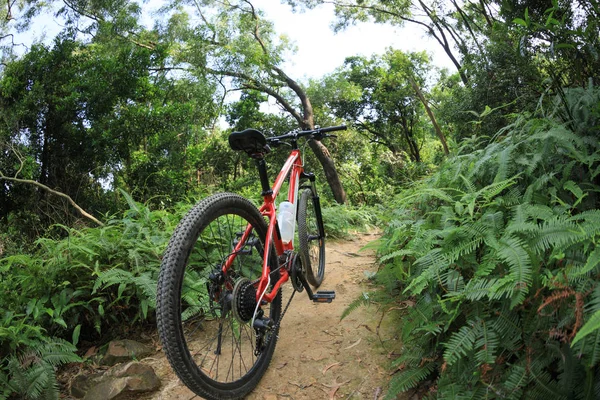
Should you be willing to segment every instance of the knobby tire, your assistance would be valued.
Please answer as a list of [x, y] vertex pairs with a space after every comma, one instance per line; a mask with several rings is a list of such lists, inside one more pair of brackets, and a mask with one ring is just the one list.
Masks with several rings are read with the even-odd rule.
[[[228, 193], [221, 193], [209, 197], [198, 203], [181, 221], [173, 234], [162, 261], [157, 288], [157, 322], [160, 339], [167, 357], [178, 377], [195, 393], [208, 399], [241, 399], [254, 389], [267, 369], [273, 355], [277, 339], [277, 332], [271, 331], [263, 339], [264, 348], [257, 357], [254, 353], [257, 345], [256, 332], [252, 327], [247, 315], [253, 315], [254, 306], [249, 307], [247, 297], [239, 296], [235, 306], [243, 312], [234, 311], [234, 287], [245, 282], [248, 287], [260, 277], [267, 226], [264, 218], [253, 204], [239, 195]], [[220, 271], [220, 266], [230, 254], [249, 222], [253, 228], [253, 234], [236, 257], [222, 284], [208, 278], [211, 272]], [[262, 306], [264, 314], [277, 322], [281, 313], [281, 292], [271, 303]], [[277, 269], [277, 259], [274, 249], [270, 249], [270, 270]], [[279, 279], [279, 273], [271, 273], [272, 284]], [[247, 317], [240, 319], [240, 313]]]

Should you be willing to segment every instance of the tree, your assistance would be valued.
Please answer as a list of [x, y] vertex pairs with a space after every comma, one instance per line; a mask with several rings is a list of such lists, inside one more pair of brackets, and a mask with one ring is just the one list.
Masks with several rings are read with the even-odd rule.
[[[273, 98], [283, 110], [294, 118], [301, 129], [313, 129], [315, 125], [313, 108], [305, 89], [301, 84], [285, 73], [281, 66], [284, 56], [290, 49], [289, 43], [284, 39], [277, 43], [272, 25], [263, 19], [260, 11], [254, 8], [250, 1], [227, 1], [217, 1], [193, 2], [194, 10], [202, 24], [198, 26], [191, 26], [187, 14], [178, 8], [174, 11], [166, 26], [162, 27], [163, 37], [171, 37], [168, 43], [173, 56], [174, 66], [184, 64], [205, 73], [211, 74], [221, 80], [228, 78], [226, 90], [238, 90], [262, 92]], [[337, 202], [344, 203], [346, 196], [333, 161], [326, 147], [319, 141], [310, 141], [309, 144], [321, 164], [330, 187]]]
[[427, 71], [431, 69], [427, 56], [423, 53], [405, 53], [395, 50], [389, 50], [383, 57], [374, 56], [369, 59], [357, 56], [347, 58], [343, 67], [326, 79], [317, 91], [328, 94], [327, 104], [336, 116], [353, 122], [359, 132], [369, 138], [371, 142], [387, 147], [396, 156], [406, 154], [411, 161], [421, 162], [420, 148], [426, 129], [422, 116], [422, 104], [411, 82], [420, 86], [424, 84]]
[[[456, 27], [457, 21], [454, 15], [456, 11], [443, 2], [419, 0], [415, 1], [405, 0], [393, 0], [384, 2], [375, 0], [288, 0], [288, 3], [296, 7], [300, 6], [315, 7], [321, 4], [333, 4], [338, 18], [336, 29], [340, 30], [351, 24], [361, 21], [372, 20], [377, 23], [385, 23], [400, 26], [408, 22], [415, 24], [423, 28], [425, 32], [436, 40], [455, 66], [464, 84], [468, 84], [469, 80], [461, 59], [469, 47], [462, 36], [458, 33]], [[457, 44], [460, 51], [458, 56], [455, 50], [454, 44]], [[483, 13], [487, 12], [483, 0], [482, 0]], [[456, 2], [452, 1], [451, 4], [459, 8]]]
[[[216, 118], [217, 108], [213, 99], [214, 87], [201, 77], [178, 76], [176, 80], [156, 66], [164, 63], [164, 54], [120, 39], [113, 40], [100, 29], [91, 44], [76, 40], [73, 32], [65, 31], [55, 39], [53, 46], [36, 45], [21, 59], [7, 63], [1, 81], [0, 106], [3, 124], [0, 130], [0, 148], [7, 156], [6, 162], [0, 163], [0, 171], [9, 183], [0, 188], [0, 202], [3, 217], [29, 208], [41, 217], [41, 227], [57, 222], [69, 225], [71, 220], [62, 203], [54, 196], [47, 196], [50, 189], [64, 194], [92, 213], [114, 211], [115, 202], [107, 189], [115, 182], [146, 201], [155, 197], [156, 203], [164, 204], [183, 199], [191, 186], [191, 176], [196, 176], [196, 161], [188, 158], [187, 147], [199, 141], [206, 127]], [[13, 178], [35, 182], [36, 186], [25, 188]]]

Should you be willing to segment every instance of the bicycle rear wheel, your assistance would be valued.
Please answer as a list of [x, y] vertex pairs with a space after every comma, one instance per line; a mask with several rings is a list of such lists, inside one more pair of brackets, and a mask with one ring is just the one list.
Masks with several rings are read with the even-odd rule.
[[[178, 376], [194, 393], [209, 399], [241, 399], [256, 386], [269, 365], [276, 345], [277, 333], [274, 329], [255, 329], [252, 324], [254, 317], [274, 323], [278, 321], [281, 311], [281, 293], [271, 303], [256, 307], [256, 283], [262, 272], [263, 256], [267, 226], [261, 214], [248, 200], [232, 193], [222, 193], [210, 197], [197, 204], [183, 219], [175, 230], [163, 258], [157, 289], [157, 320], [159, 335], [168, 360]], [[232, 255], [236, 256], [229, 270], [224, 274], [221, 267]], [[271, 248], [270, 261], [271, 270], [277, 269], [277, 256]], [[271, 272], [272, 284], [279, 279], [279, 271]], [[241, 247], [236, 246], [244, 239]]]
[[319, 224], [317, 218], [317, 212], [320, 212], [318, 199], [313, 196], [311, 189], [306, 189], [300, 192], [298, 210], [298, 226], [299, 252], [301, 259], [303, 268], [306, 272], [306, 277], [308, 282], [315, 287], [319, 287], [323, 280], [325, 272], [325, 235], [322, 224]]

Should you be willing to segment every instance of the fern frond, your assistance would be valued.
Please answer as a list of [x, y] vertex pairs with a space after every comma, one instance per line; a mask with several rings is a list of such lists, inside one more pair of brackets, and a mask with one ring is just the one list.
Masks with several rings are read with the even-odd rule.
[[[51, 376], [54, 376], [54, 370], [48, 364], [40, 363], [34, 365], [26, 370], [25, 374], [28, 384], [27, 386], [23, 388], [23, 392], [29, 399], [36, 399], [40, 398], [42, 393], [47, 391], [52, 382]], [[55, 393], [58, 394], [56, 389]]]
[[493, 183], [484, 187], [477, 192], [478, 196], [481, 196], [484, 200], [488, 201], [492, 199], [501, 193], [508, 188], [516, 184], [519, 174], [506, 180]]
[[488, 325], [485, 321], [481, 321], [482, 323], [481, 329], [481, 333], [479, 337], [475, 343], [475, 348], [480, 349], [475, 355], [475, 359], [481, 364], [491, 364], [495, 363], [496, 350], [499, 346], [500, 342], [500, 339], [492, 327]]
[[394, 258], [401, 257], [403, 257], [409, 255], [411, 256], [415, 254], [415, 251], [410, 249], [401, 249], [388, 254], [387, 254], [383, 256], [379, 259], [380, 262], [384, 262]]
[[351, 313], [357, 309], [362, 306], [369, 306], [371, 302], [371, 299], [368, 293], [364, 292], [358, 297], [358, 298], [354, 300], [345, 308], [340, 317], [340, 320], [342, 320], [348, 316]]
[[517, 296], [513, 300], [513, 306], [519, 304], [523, 301], [532, 281], [531, 259], [525, 248], [525, 243], [520, 239], [513, 237], [509, 237], [499, 242], [501, 246], [497, 252], [498, 256], [509, 265], [510, 276], [513, 280], [516, 290]]
[[83, 360], [76, 354], [77, 348], [71, 343], [65, 340], [58, 338], [51, 338], [48, 343], [44, 344], [35, 350], [40, 358], [54, 367], [57, 367], [64, 364], [74, 362], [79, 362]]
[[584, 266], [575, 270], [572, 275], [572, 276], [576, 277], [587, 274], [592, 271], [596, 269], [600, 264], [600, 246], [598, 246], [590, 253], [586, 262]]
[[571, 346], [575, 345], [579, 341], [587, 336], [593, 332], [600, 330], [600, 310], [597, 310], [581, 328], [576, 335], [571, 344]]
[[497, 278], [487, 279], [474, 278], [469, 280], [461, 292], [457, 293], [463, 296], [467, 299], [473, 301], [478, 301], [482, 299], [487, 296], [490, 297], [490, 290], [497, 284], [498, 280]]
[[417, 344], [412, 344], [406, 347], [403, 346], [401, 350], [401, 355], [393, 361], [392, 360], [391, 367], [396, 368], [403, 364], [409, 366], [418, 366], [422, 364], [423, 359], [431, 356], [430, 351], [428, 351], [423, 347]]
[[431, 374], [435, 367], [435, 363], [430, 362], [421, 367], [408, 369], [395, 375], [390, 382], [390, 387], [386, 399], [394, 399], [400, 393], [410, 389], [416, 386]]
[[532, 239], [532, 247], [542, 253], [550, 249], [564, 249], [583, 238], [583, 233], [581, 228], [577, 226], [574, 222], [564, 217], [557, 217], [552, 220], [546, 221], [538, 225], [539, 227], [538, 231]]
[[106, 271], [99, 273], [95, 283], [93, 289], [92, 293], [94, 293], [101, 287], [108, 287], [113, 285], [120, 284], [119, 285], [125, 282], [130, 282], [133, 278], [133, 274], [129, 271], [127, 271], [117, 267], [116, 267]]
[[546, 142], [550, 141], [554, 143], [554, 145], [566, 150], [571, 157], [577, 160], [585, 159], [585, 154], [581, 152], [578, 148], [584, 148], [584, 142], [579, 136], [562, 126], [556, 126], [544, 131], [540, 131], [532, 135], [528, 139], [528, 141], [533, 142], [533, 141]]
[[518, 398], [521, 391], [526, 387], [529, 382], [528, 374], [526, 368], [520, 365], [511, 365], [510, 368], [509, 373], [504, 384], [505, 388], [509, 391], [507, 398]]
[[449, 292], [461, 292], [464, 288], [465, 284], [462, 276], [459, 271], [455, 270], [449, 270], [442, 274], [441, 273], [441, 278], [442, 284], [446, 287]]
[[461, 327], [458, 332], [453, 333], [452, 335], [445, 345], [444, 359], [448, 365], [452, 365], [461, 358], [468, 355], [468, 353], [472, 352], [474, 348], [475, 342], [480, 331], [480, 325], [471, 321], [468, 324]]
[[[497, 279], [496, 283], [490, 288], [490, 292], [489, 296], [491, 300], [499, 300], [505, 297], [512, 298], [515, 289], [515, 285], [514, 278], [509, 275], [502, 278]], [[514, 307], [512, 303], [510, 307]]]
[[506, 180], [513, 168], [512, 159], [511, 155], [515, 147], [509, 146], [504, 149], [504, 150], [497, 152], [497, 168], [496, 176], [494, 178], [495, 182]]
[[417, 295], [421, 293], [429, 283], [433, 279], [439, 274], [449, 267], [450, 264], [440, 248], [432, 250], [424, 256], [415, 261], [415, 265], [426, 269], [411, 282], [405, 290], [405, 292]]
[[543, 372], [539, 373], [531, 369], [530, 373], [532, 377], [531, 384], [527, 391], [527, 398], [554, 400], [567, 400], [567, 397], [562, 394], [559, 387], [553, 382], [548, 372]]

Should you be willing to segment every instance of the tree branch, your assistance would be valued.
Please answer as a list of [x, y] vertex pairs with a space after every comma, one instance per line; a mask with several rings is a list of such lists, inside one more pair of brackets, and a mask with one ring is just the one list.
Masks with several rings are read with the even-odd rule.
[[208, 67], [204, 67], [205, 70], [210, 73], [216, 75], [224, 75], [240, 79], [244, 81], [243, 86], [250, 89], [261, 91], [271, 96], [288, 112], [301, 124], [302, 124], [304, 120], [297, 110], [280, 94], [273, 89], [273, 88], [262, 83], [245, 73], [228, 70], [216, 70]]
[[[105, 19], [99, 16], [89, 13], [84, 10], [78, 8], [67, 0], [62, 0], [70, 9], [76, 13], [88, 18], [99, 23], [103, 22], [107, 22]], [[149, 50], [155, 50], [155, 45], [142, 43], [133, 38], [129, 36], [124, 35], [118, 32], [114, 32], [115, 35], [129, 41], [134, 44], [140, 47], [145, 48]], [[128, 32], [132, 36], [136, 34]]]
[[84, 210], [78, 205], [75, 202], [70, 196], [64, 193], [54, 190], [47, 186], [38, 182], [33, 180], [16, 178], [6, 176], [0, 172], [0, 180], [4, 180], [13, 182], [20, 183], [30, 184], [38, 187], [50, 193], [63, 198], [67, 200], [82, 216], [92, 221], [98, 225], [103, 226], [104, 224], [90, 214]]
[[[424, 27], [427, 32], [440, 44], [457, 69], [462, 81], [466, 86], [468, 83], [468, 79], [462, 70], [462, 66], [453, 53], [450, 45], [442, 28], [429, 8], [421, 1], [419, 1], [421, 7], [434, 26], [429, 25], [423, 22], [380, 7], [356, 4], [345, 4], [333, 0], [329, 1], [325, 0], [323, 4], [331, 4], [337, 7], [366, 10], [391, 16], [399, 19], [403, 21], [414, 23]], [[434, 28], [437, 28], [437, 33]]]

